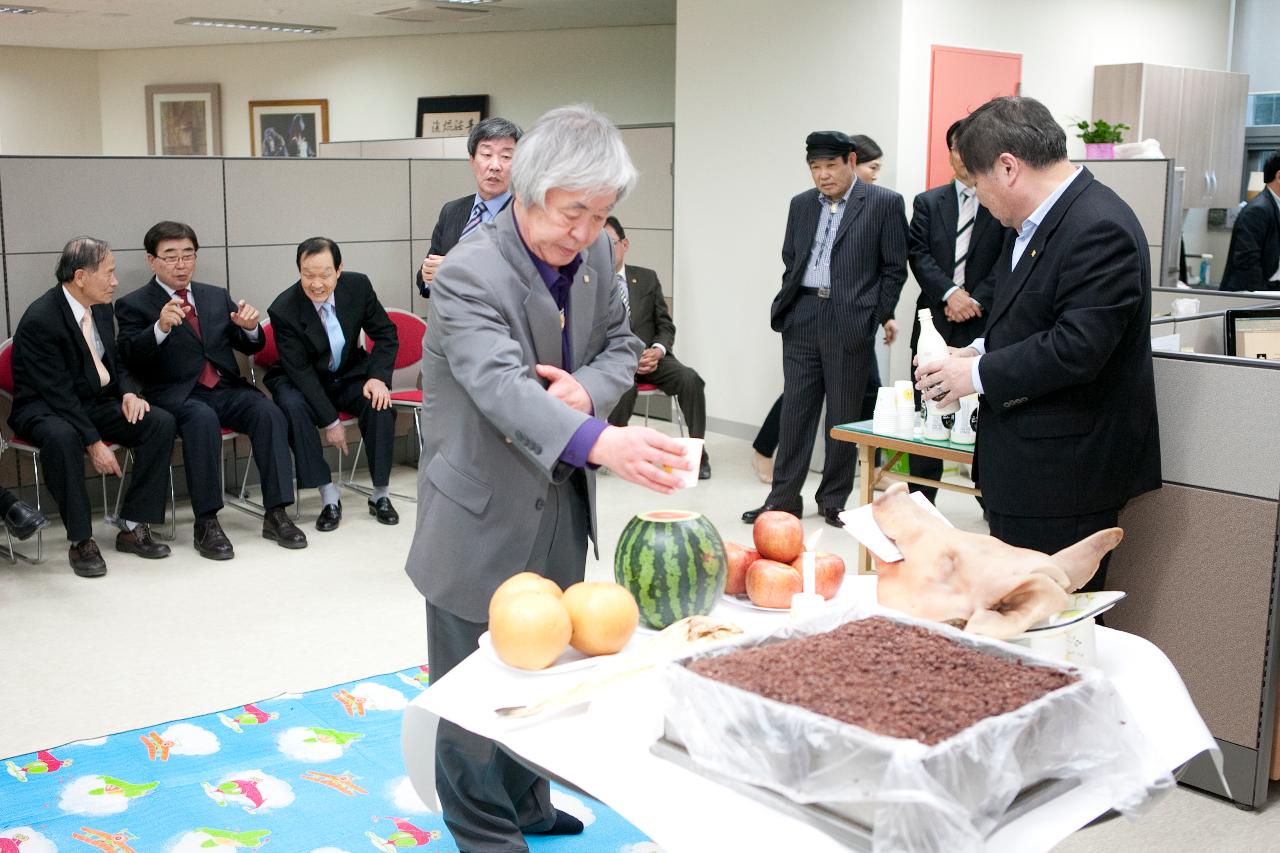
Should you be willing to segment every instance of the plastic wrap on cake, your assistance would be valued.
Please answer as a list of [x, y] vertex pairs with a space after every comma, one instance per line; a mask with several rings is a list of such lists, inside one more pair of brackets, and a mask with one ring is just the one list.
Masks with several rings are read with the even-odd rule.
[[1053, 664], [1012, 646], [963, 633], [950, 627], [894, 615], [888, 618], [899, 624], [918, 626], [989, 655], [1071, 673], [1079, 678], [1012, 711], [983, 719], [930, 747], [917, 740], [891, 737], [699, 675], [686, 668], [688, 663], [788, 639], [815, 635], [872, 614], [847, 610], [728, 646], [695, 654], [668, 665], [665, 669], [667, 738], [685, 748], [693, 762], [717, 775], [773, 790], [798, 803], [817, 804], [858, 815], [870, 824], [875, 851], [977, 851], [1021, 791], [1051, 779], [1087, 781], [1104, 786], [1113, 807], [1125, 813], [1137, 812], [1154, 794], [1172, 786], [1171, 776], [1157, 765], [1141, 732], [1128, 723], [1128, 711], [1102, 672]]

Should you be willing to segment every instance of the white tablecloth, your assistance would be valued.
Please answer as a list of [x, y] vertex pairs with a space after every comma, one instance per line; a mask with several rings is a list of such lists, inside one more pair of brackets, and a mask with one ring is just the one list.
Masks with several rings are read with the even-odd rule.
[[[656, 673], [651, 671], [615, 685], [585, 708], [533, 720], [503, 720], [492, 714], [495, 708], [527, 703], [582, 681], [584, 672], [550, 675], [515, 673], [478, 651], [424, 692], [406, 709], [403, 738], [407, 770], [422, 799], [433, 802], [433, 740], [437, 715], [500, 742], [514, 752], [608, 804], [670, 853], [703, 853], [710, 850], [802, 850], [812, 853], [845, 849], [832, 838], [801, 821], [761, 805], [757, 801], [650, 754], [649, 747], [661, 733], [661, 712]], [[1158, 648], [1139, 637], [1100, 627], [1097, 633], [1098, 662], [1132, 712], [1132, 717], [1153, 743], [1162, 765], [1172, 770], [1215, 744], [1172, 664]], [[1101, 792], [1086, 783], [1008, 824], [989, 839], [987, 850], [1026, 853], [1046, 850], [1111, 807]], [[750, 610], [725, 603], [713, 615], [736, 622], [749, 631], [771, 628], [787, 616]], [[840, 597], [874, 602], [875, 577], [848, 576]]]

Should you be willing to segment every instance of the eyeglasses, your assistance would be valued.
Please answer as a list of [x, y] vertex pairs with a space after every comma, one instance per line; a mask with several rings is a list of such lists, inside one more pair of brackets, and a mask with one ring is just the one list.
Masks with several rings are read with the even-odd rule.
[[176, 266], [180, 263], [193, 264], [197, 257], [197, 252], [188, 252], [180, 254], [168, 254], [161, 256], [152, 256], [157, 260], [162, 262], [170, 266]]

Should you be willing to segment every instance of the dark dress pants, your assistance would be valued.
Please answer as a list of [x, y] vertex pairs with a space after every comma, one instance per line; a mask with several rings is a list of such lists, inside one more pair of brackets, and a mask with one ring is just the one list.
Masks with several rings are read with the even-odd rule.
[[826, 404], [824, 469], [816, 497], [819, 509], [843, 508], [851, 492], [856, 465], [856, 445], [830, 438], [830, 427], [857, 420], [863, 401], [872, 352], [869, 334], [853, 341], [843, 340], [824, 316], [830, 302], [807, 294], [800, 296], [792, 308], [793, 315], [783, 334], [784, 389], [779, 443], [772, 488], [766, 503], [783, 506], [797, 505], [807, 472], [824, 399]]
[[[395, 410], [393, 406], [380, 411], [373, 409], [368, 399], [363, 396], [363, 388], [366, 378], [355, 377], [344, 381], [330, 383], [325, 386], [326, 395], [338, 410], [356, 415], [368, 458], [372, 484], [376, 487], [388, 486], [393, 453]], [[332, 471], [325, 459], [317, 422], [318, 414], [314, 412], [304, 396], [288, 378], [280, 377], [271, 386], [274, 401], [284, 413], [288, 422], [290, 442], [293, 448], [297, 481], [299, 488], [317, 487], [332, 482]]]
[[[761, 455], [772, 458], [778, 446], [783, 397], [780, 395], [770, 409], [753, 442], [753, 448]], [[881, 387], [877, 359], [873, 345], [869, 355], [870, 360], [863, 400], [858, 420], [867, 420], [873, 417], [879, 388]]]
[[[987, 514], [991, 535], [1008, 544], [1051, 554], [1066, 548], [1099, 531], [1117, 526], [1119, 507], [1099, 512], [1074, 516], [1054, 517], [1032, 517], [1001, 514], [988, 510]], [[1110, 558], [1109, 552], [1101, 561], [1098, 571], [1079, 591], [1086, 592], [1105, 590], [1106, 574]]]
[[[112, 397], [101, 397], [84, 405], [84, 410], [104, 441], [131, 448], [134, 457], [120, 514], [122, 519], [151, 524], [163, 522], [170, 460], [175, 433], [175, 420], [169, 412], [154, 406], [135, 424], [130, 424], [120, 411], [120, 401]], [[86, 446], [81, 436], [67, 421], [42, 402], [26, 406], [11, 421], [17, 433], [39, 447], [44, 480], [59, 508], [69, 541], [78, 542], [93, 537], [91, 506], [84, 478]]]
[[[695, 370], [679, 362], [673, 354], [666, 354], [651, 373], [635, 375], [636, 383], [647, 383], [655, 385], [665, 394], [676, 398], [691, 438], [703, 438], [705, 434], [706, 418], [705, 395], [705, 382]], [[624, 394], [609, 417], [609, 423], [616, 426], [625, 426], [634, 412], [638, 391], [635, 384]]]
[[182, 443], [184, 465], [194, 514], [197, 520], [209, 520], [223, 507], [222, 490], [222, 469], [223, 459], [221, 430], [223, 426], [249, 436], [255, 463], [258, 467], [263, 493], [264, 506], [271, 508], [291, 504], [294, 500], [288, 426], [284, 413], [255, 388], [221, 384], [210, 390], [197, 384], [184, 402], [173, 411]]
[[[549, 782], [516, 760], [496, 743], [441, 718], [436, 738], [436, 785], [444, 820], [462, 853], [523, 853], [528, 850], [522, 833], [545, 831], [555, 823], [556, 811], [551, 804]], [[563, 483], [549, 486], [537, 537], [523, 569], [545, 575], [564, 587], [583, 579], [589, 528], [589, 516], [584, 475], [578, 471]], [[469, 622], [426, 601], [429, 673], [436, 681], [478, 648], [479, 636], [489, 628], [486, 623]]]

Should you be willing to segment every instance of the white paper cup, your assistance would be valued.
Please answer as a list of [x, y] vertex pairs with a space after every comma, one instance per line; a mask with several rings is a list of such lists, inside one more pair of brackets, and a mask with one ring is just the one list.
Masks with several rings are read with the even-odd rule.
[[704, 442], [703, 438], [673, 437], [673, 439], [681, 444], [684, 450], [684, 457], [692, 463], [692, 470], [675, 469], [664, 466], [664, 470], [679, 477], [681, 488], [692, 488], [697, 486], [699, 469]]
[[1171, 304], [1171, 315], [1175, 317], [1189, 316], [1198, 313], [1200, 309], [1200, 300], [1197, 298], [1179, 298], [1173, 300]]

